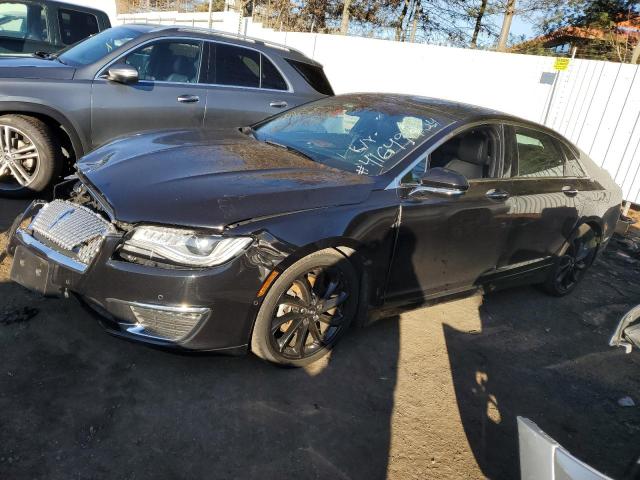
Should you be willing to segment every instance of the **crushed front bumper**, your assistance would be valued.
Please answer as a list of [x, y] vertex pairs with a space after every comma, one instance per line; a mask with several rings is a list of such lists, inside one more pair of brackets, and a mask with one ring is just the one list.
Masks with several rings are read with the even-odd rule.
[[98, 252], [90, 264], [86, 265], [78, 262], [39, 240], [27, 228], [33, 216], [43, 204], [34, 202], [16, 223], [17, 228], [11, 235], [8, 251], [14, 255], [11, 279], [30, 289], [48, 296], [68, 296], [72, 293], [99, 315], [102, 324], [113, 334], [156, 345], [191, 350], [227, 350], [234, 353], [246, 350], [256, 312], [255, 296], [261, 285], [260, 269], [243, 255], [221, 266], [204, 269], [170, 269], [131, 263], [119, 259], [114, 253], [122, 240], [121, 234], [106, 234]]

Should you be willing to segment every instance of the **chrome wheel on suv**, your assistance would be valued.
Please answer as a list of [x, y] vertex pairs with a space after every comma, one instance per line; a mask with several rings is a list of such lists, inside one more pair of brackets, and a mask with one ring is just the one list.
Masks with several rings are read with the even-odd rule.
[[2, 188], [11, 189], [27, 187], [36, 179], [39, 169], [40, 162], [38, 150], [35, 144], [25, 133], [14, 127], [7, 125], [0, 125], [0, 176]]
[[61, 168], [61, 163], [57, 157], [60, 150], [49, 127], [41, 121], [32, 117], [17, 115], [5, 115], [0, 117], [0, 195], [18, 197], [41, 192], [51, 185]]

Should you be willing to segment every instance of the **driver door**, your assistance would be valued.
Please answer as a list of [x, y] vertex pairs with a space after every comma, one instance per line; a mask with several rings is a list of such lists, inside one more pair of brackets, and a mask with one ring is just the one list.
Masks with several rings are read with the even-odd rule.
[[510, 226], [503, 183], [509, 180], [502, 177], [504, 150], [503, 130], [501, 125], [486, 124], [461, 133], [444, 144], [430, 155], [428, 168], [439, 166], [456, 171], [467, 178], [470, 187], [464, 194], [453, 196], [427, 192], [421, 195], [409, 195], [418, 185], [418, 180], [425, 168], [426, 161], [418, 165], [402, 179], [398, 193], [401, 205], [401, 220], [386, 293], [386, 301], [401, 303], [426, 300], [444, 293], [454, 293], [473, 288], [482, 276], [495, 270], [500, 263]]
[[202, 51], [202, 42], [197, 40], [181, 39], [167, 39], [148, 43], [126, 54], [114, 63], [125, 63], [137, 68], [140, 80], [136, 83], [127, 85], [107, 80], [104, 75], [105, 69], [94, 79], [92, 87], [92, 149], [120, 136], [150, 130], [170, 128], [197, 128], [203, 126], [206, 98], [206, 90], [200, 83]]

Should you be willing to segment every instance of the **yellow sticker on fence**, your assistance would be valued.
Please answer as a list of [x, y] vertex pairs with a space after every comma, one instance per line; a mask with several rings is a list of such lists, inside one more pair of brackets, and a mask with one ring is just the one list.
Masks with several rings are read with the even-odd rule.
[[555, 61], [554, 65], [554, 69], [560, 71], [567, 70], [568, 66], [569, 66], [570, 60], [569, 58], [556, 58]]

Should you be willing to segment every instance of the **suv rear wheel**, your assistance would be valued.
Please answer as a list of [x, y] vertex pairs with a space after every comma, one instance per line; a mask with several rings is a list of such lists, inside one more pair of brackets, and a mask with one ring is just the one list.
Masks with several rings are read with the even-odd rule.
[[35, 118], [21, 115], [2, 115], [0, 119], [0, 195], [7, 197], [24, 197], [42, 192], [51, 186], [55, 178], [59, 175], [61, 164], [58, 144], [52, 131], [45, 123]]

